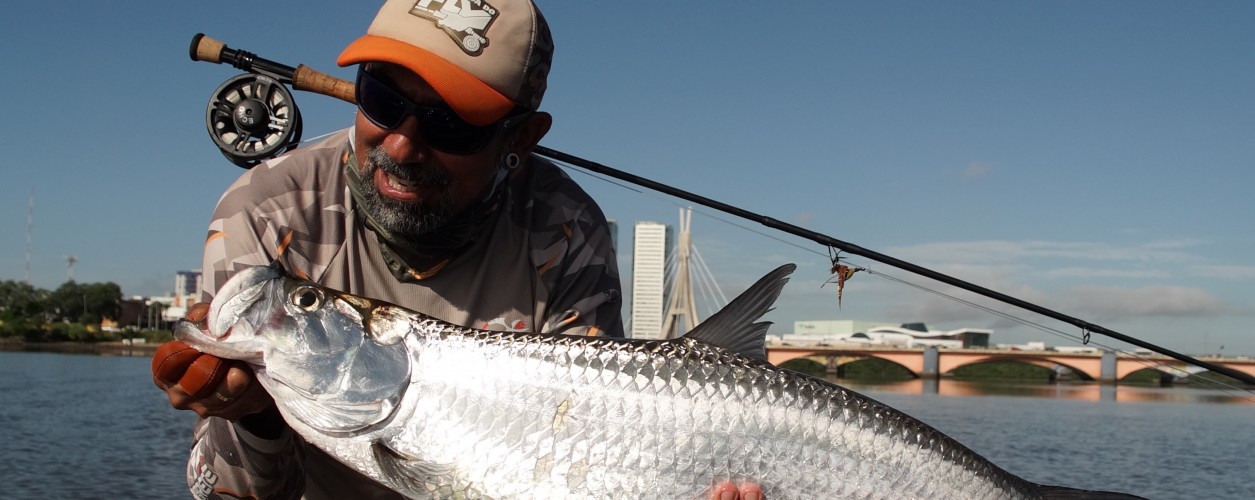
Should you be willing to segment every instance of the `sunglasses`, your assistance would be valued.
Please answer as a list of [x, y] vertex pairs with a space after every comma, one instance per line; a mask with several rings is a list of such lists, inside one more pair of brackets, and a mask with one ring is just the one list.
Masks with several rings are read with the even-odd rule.
[[509, 116], [491, 125], [477, 126], [464, 121], [449, 107], [420, 106], [411, 101], [380, 77], [371, 73], [363, 66], [359, 67], [356, 83], [355, 95], [358, 108], [374, 125], [386, 130], [392, 130], [400, 126], [407, 116], [415, 116], [426, 144], [434, 149], [453, 154], [470, 154], [481, 150], [493, 136], [499, 128], [505, 129], [521, 123], [531, 111], [525, 111]]

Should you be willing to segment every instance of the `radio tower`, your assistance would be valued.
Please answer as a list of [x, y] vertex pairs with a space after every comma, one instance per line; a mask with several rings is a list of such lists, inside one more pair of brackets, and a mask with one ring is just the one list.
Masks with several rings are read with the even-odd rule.
[[[697, 315], [694, 293], [690, 277], [691, 235], [690, 227], [692, 214], [691, 209], [681, 209], [680, 218], [680, 231], [677, 244], [677, 263], [675, 275], [670, 294], [671, 299], [667, 311], [662, 330], [662, 338], [675, 338], [682, 335], [702, 321]], [[681, 316], [684, 320], [684, 330], [680, 332], [678, 320]]]
[[30, 262], [32, 246], [33, 216], [34, 198], [33, 185], [29, 191], [28, 214], [28, 221], [26, 239], [26, 253], [24, 282], [30, 284]]
[[74, 281], [73, 274], [73, 268], [78, 259], [76, 256], [66, 256], [67, 266], [67, 281], [70, 282]]

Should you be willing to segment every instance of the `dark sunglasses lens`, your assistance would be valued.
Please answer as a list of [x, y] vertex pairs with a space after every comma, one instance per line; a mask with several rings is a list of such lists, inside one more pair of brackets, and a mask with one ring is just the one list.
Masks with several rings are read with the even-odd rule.
[[357, 104], [366, 117], [381, 127], [387, 129], [393, 129], [400, 125], [407, 109], [407, 103], [401, 95], [365, 71], [359, 73], [356, 89]]
[[454, 154], [465, 154], [475, 152], [482, 148], [494, 131], [495, 127], [480, 127], [469, 124], [456, 115], [452, 110], [441, 108], [415, 106], [402, 95], [375, 76], [360, 69], [355, 90], [358, 107], [367, 118], [380, 127], [390, 130], [401, 125], [408, 113], [414, 113], [424, 138], [432, 148]]
[[426, 108], [417, 113], [423, 134], [432, 147], [451, 153], [468, 153], [478, 150], [486, 141], [493, 129], [489, 127], [477, 127], [462, 120], [451, 111], [437, 108]]

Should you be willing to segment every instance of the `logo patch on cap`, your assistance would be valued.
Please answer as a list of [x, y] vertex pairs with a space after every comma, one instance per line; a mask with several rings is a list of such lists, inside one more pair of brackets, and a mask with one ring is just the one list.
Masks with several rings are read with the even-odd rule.
[[433, 21], [434, 25], [443, 30], [456, 42], [463, 52], [471, 56], [478, 56], [489, 43], [486, 32], [498, 15], [498, 10], [483, 0], [419, 0], [410, 11], [411, 14]]

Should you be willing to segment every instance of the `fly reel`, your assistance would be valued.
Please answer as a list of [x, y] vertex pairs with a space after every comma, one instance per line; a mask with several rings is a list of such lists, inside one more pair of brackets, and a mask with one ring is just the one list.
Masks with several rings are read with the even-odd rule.
[[240, 167], [249, 168], [294, 148], [299, 144], [302, 131], [301, 116], [291, 93], [283, 83], [269, 76], [252, 73], [238, 75], [224, 82], [212, 95], [206, 113], [206, 124], [211, 138], [228, 160]]

